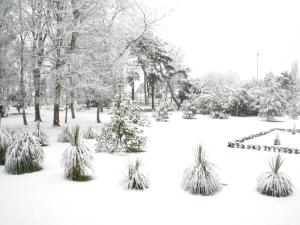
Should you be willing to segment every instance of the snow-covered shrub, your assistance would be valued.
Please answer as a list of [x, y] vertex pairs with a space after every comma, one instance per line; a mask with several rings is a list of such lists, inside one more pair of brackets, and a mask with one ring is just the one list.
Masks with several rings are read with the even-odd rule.
[[24, 132], [22, 136], [18, 139], [13, 142], [7, 150], [6, 154], [5, 169], [9, 174], [20, 174], [33, 172], [41, 169], [41, 164], [44, 158], [44, 154], [43, 150], [40, 145], [37, 137], [28, 132]]
[[134, 163], [130, 162], [129, 163], [127, 171], [127, 173], [123, 182], [125, 188], [130, 190], [132, 189], [139, 190], [143, 190], [149, 188], [149, 181], [147, 177], [142, 173], [141, 173], [140, 169], [141, 165], [141, 162], [138, 158]]
[[121, 101], [118, 99], [113, 102], [112, 113], [111, 121], [106, 124], [103, 128], [100, 136], [97, 137], [97, 141], [96, 152], [116, 152], [120, 151], [125, 152], [140, 152], [145, 144], [147, 139], [143, 135], [143, 131], [140, 127], [148, 125], [148, 120], [142, 112], [139, 106], [126, 96], [124, 96]]
[[69, 128], [67, 127], [65, 128], [64, 128], [60, 134], [58, 136], [57, 141], [60, 142], [66, 143], [69, 142], [68, 135], [70, 132]]
[[292, 131], [292, 134], [296, 134], [297, 132], [296, 127], [296, 123], [294, 123]]
[[5, 155], [8, 148], [12, 143], [12, 141], [13, 141], [11, 136], [6, 129], [0, 128], [0, 165], [4, 165], [5, 163]]
[[274, 145], [281, 145], [280, 139], [279, 138], [279, 134], [277, 133], [275, 138], [274, 141]]
[[92, 153], [88, 147], [86, 146], [85, 142], [81, 140], [80, 133], [80, 127], [76, 125], [67, 135], [68, 139], [71, 145], [67, 148], [63, 154], [62, 159], [62, 164], [64, 168], [65, 177], [68, 179], [76, 181], [84, 181], [92, 179], [90, 173], [93, 169], [92, 164], [93, 157]]
[[263, 93], [260, 101], [259, 112], [259, 116], [267, 118], [267, 121], [274, 121], [276, 116], [281, 116], [286, 112], [288, 105], [286, 93], [281, 87], [275, 76], [271, 73], [267, 74], [264, 80]]
[[191, 102], [188, 100], [186, 101], [185, 101], [182, 107], [183, 111], [183, 118], [187, 119], [191, 119], [195, 118], [195, 117], [197, 110], [196, 106]]
[[91, 127], [89, 127], [85, 132], [83, 137], [86, 139], [94, 139], [98, 136], [97, 135]]
[[196, 158], [193, 166], [185, 170], [182, 183], [183, 189], [190, 192], [190, 193], [198, 195], [198, 194], [205, 195], [212, 195], [221, 190], [222, 185], [218, 176], [214, 170], [215, 165], [208, 161], [206, 154], [201, 145], [199, 145], [195, 155]]
[[157, 108], [154, 115], [157, 122], [158, 121], [168, 121], [169, 117], [168, 109], [168, 105], [165, 103], [161, 103]]
[[42, 130], [40, 126], [40, 122], [37, 122], [37, 127], [35, 131], [34, 130], [33, 135], [37, 137], [41, 146], [47, 146], [49, 145], [48, 138], [47, 134]]
[[284, 173], [280, 172], [279, 171], [284, 161], [279, 154], [278, 155], [271, 160], [270, 160], [269, 164], [271, 171], [266, 172], [264, 173], [258, 178], [257, 187], [258, 192], [265, 195], [277, 197], [284, 197], [289, 195], [293, 193], [293, 186], [289, 178]]
[[211, 115], [212, 118], [215, 119], [228, 119], [229, 117], [229, 115], [225, 112], [212, 112]]

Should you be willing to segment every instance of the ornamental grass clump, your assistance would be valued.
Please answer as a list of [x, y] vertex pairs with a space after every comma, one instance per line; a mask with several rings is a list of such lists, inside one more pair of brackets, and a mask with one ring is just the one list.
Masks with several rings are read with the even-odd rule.
[[62, 163], [64, 170], [65, 178], [76, 181], [86, 181], [92, 179], [91, 172], [92, 174], [93, 168], [92, 163], [93, 157], [92, 153], [85, 143], [85, 142], [81, 140], [80, 133], [80, 127], [76, 125], [72, 130], [68, 132], [67, 137], [70, 145], [63, 154], [62, 159]]
[[70, 132], [70, 130], [67, 126], [66, 128], [64, 128], [60, 134], [58, 136], [57, 140], [58, 142], [67, 143], [69, 142], [69, 140], [68, 136]]
[[265, 195], [276, 197], [285, 197], [292, 194], [293, 192], [293, 186], [288, 176], [282, 172], [279, 172], [280, 169], [284, 161], [284, 159], [278, 153], [278, 155], [269, 161], [269, 164], [271, 171], [265, 172], [258, 178], [257, 187], [258, 192]]
[[37, 137], [28, 132], [24, 132], [20, 138], [16, 139], [10, 146], [7, 150], [6, 155], [5, 167], [5, 171], [10, 174], [20, 174], [33, 172], [41, 170], [42, 166], [41, 165], [43, 161], [44, 157], [44, 153], [42, 148]]
[[219, 178], [218, 174], [214, 170], [215, 165], [208, 161], [206, 154], [204, 150], [200, 144], [195, 154], [195, 162], [193, 166], [185, 170], [182, 185], [184, 190], [196, 195], [206, 195], [204, 196], [212, 195], [216, 193], [222, 189], [222, 185]]
[[98, 136], [97, 135], [91, 127], [89, 127], [85, 132], [83, 137], [86, 139], [94, 139]]
[[281, 145], [280, 138], [279, 140], [279, 135], [278, 132], [274, 140], [274, 145]]
[[136, 190], [143, 190], [149, 188], [149, 181], [147, 177], [140, 171], [141, 163], [141, 162], [138, 158], [134, 163], [130, 162], [129, 163], [127, 171], [127, 173], [123, 182], [125, 188], [129, 190], [135, 189]]
[[0, 128], [0, 165], [4, 165], [5, 163], [5, 155], [8, 148], [12, 143], [13, 140], [10, 134], [6, 129]]
[[37, 124], [37, 126], [36, 130], [33, 133], [33, 135], [37, 137], [41, 146], [47, 146], [49, 145], [48, 138], [47, 134], [41, 129], [40, 122], [37, 122], [36, 126]]

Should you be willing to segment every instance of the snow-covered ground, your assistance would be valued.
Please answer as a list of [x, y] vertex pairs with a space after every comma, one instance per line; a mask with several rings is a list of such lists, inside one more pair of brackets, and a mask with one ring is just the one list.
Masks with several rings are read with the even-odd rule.
[[[190, 224], [267, 225], [300, 225], [300, 155], [283, 154], [285, 161], [282, 169], [289, 175], [295, 187], [295, 192], [292, 196], [285, 198], [274, 198], [261, 195], [255, 190], [257, 177], [263, 172], [268, 170], [268, 160], [274, 153], [227, 148], [227, 141], [233, 140], [273, 128], [293, 128], [294, 121], [286, 120], [274, 123], [266, 122], [258, 118], [241, 118], [231, 117], [227, 120], [213, 120], [206, 116], [199, 115], [193, 120], [185, 120], [179, 112], [173, 113], [170, 118], [170, 122], [156, 122], [151, 118], [151, 126], [145, 130], [148, 140], [146, 152], [137, 154], [121, 154], [95, 153], [95, 178], [88, 182], [72, 182], [64, 179], [61, 164], [61, 154], [69, 144], [56, 142], [57, 136], [63, 128], [52, 128], [52, 111], [43, 109], [42, 114], [44, 121], [41, 126], [49, 133], [51, 146], [45, 148], [45, 159], [42, 171], [23, 175], [9, 175], [4, 172], [4, 167], [0, 165], [0, 225], [54, 225], [125, 224], [152, 224]], [[183, 172], [193, 161], [194, 151], [199, 143], [203, 144], [209, 155], [209, 159], [218, 166], [218, 171], [222, 181], [225, 185], [222, 191], [214, 196], [195, 196], [184, 192], [180, 186]], [[135, 159], [138, 156], [144, 163], [143, 169], [149, 176], [151, 183], [150, 189], [141, 192], [124, 190], [120, 185], [129, 159]], [[78, 112], [75, 120], [69, 119], [69, 124], [79, 124], [83, 129], [91, 126], [99, 133], [103, 124], [95, 124], [96, 116], [95, 108], [84, 112]], [[2, 121], [2, 126], [16, 127], [23, 123], [20, 115], [11, 115]], [[29, 113], [30, 129], [34, 129], [33, 114]], [[100, 115], [103, 122], [109, 120], [109, 115], [105, 113]], [[289, 141], [280, 132], [281, 142]], [[95, 140], [91, 140], [88, 145], [94, 149]], [[296, 121], [297, 127], [300, 127], [300, 121]], [[271, 133], [270, 141], [274, 138]]]

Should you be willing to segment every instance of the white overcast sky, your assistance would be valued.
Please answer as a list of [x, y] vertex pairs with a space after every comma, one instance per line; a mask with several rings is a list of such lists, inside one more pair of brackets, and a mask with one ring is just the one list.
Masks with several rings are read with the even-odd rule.
[[300, 0], [234, 0], [148, 0], [146, 4], [151, 4], [166, 11], [174, 9], [168, 16], [159, 23], [159, 33], [171, 43], [180, 47], [183, 51], [185, 55], [185, 63], [191, 67], [192, 71], [191, 76], [196, 77], [212, 71], [225, 73], [229, 71], [235, 72], [239, 75], [241, 79], [250, 79], [256, 76], [256, 53], [260, 52], [259, 61], [259, 75], [261, 79], [266, 73], [271, 71], [277, 74], [285, 70], [290, 70], [293, 60], [300, 60]]

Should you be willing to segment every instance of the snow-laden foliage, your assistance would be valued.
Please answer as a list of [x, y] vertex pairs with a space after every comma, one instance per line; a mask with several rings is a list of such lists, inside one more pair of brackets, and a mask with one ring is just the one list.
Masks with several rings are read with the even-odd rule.
[[0, 128], [0, 165], [4, 165], [5, 163], [5, 155], [8, 148], [12, 143], [12, 141], [13, 141], [11, 136], [7, 130], [6, 129]]
[[67, 135], [67, 136], [71, 145], [67, 148], [63, 154], [62, 159], [62, 164], [64, 168], [65, 177], [70, 180], [79, 181], [85, 181], [91, 179], [91, 173], [93, 169], [92, 163], [93, 157], [92, 153], [83, 140], [81, 140], [80, 133], [80, 127], [76, 125]]
[[168, 105], [164, 102], [162, 104], [161, 102], [155, 111], [155, 114], [154, 114], [156, 121], [168, 121], [169, 117], [168, 109]]
[[65, 128], [64, 128], [60, 134], [58, 136], [57, 141], [60, 142], [65, 143], [69, 142], [68, 134], [70, 133], [70, 129], [67, 127]]
[[224, 112], [213, 112], [211, 113], [211, 117], [214, 119], [228, 119], [229, 117], [229, 116], [226, 112], [222, 111]]
[[195, 118], [195, 117], [197, 110], [196, 106], [189, 100], [186, 100], [183, 105], [182, 107], [183, 111], [183, 118], [187, 119], [191, 119]]
[[20, 174], [33, 172], [41, 169], [41, 164], [44, 158], [44, 154], [43, 150], [40, 145], [37, 137], [28, 132], [24, 132], [21, 137], [13, 142], [7, 150], [6, 154], [5, 169], [7, 173], [12, 174]]
[[143, 135], [143, 130], [140, 128], [143, 126], [147, 126], [149, 122], [146, 116], [142, 112], [139, 106], [132, 101], [128, 96], [125, 96], [120, 99], [116, 99], [113, 103], [112, 110], [112, 114], [111, 121], [109, 122], [103, 127], [101, 135], [97, 137], [97, 142], [96, 151], [99, 152], [141, 152], [146, 142], [146, 139]]
[[279, 116], [281, 116], [286, 112], [288, 105], [286, 92], [280, 87], [280, 84], [272, 73], [268, 73], [270, 74], [267, 74], [264, 80], [263, 93], [260, 104], [259, 114], [262, 118], [263, 117], [267, 118], [267, 121], [274, 121], [274, 117]]
[[261, 175], [258, 179], [257, 186], [257, 190], [262, 194], [275, 197], [284, 197], [289, 195], [293, 193], [293, 186], [288, 176], [282, 172], [279, 172], [280, 169], [284, 161], [280, 155], [278, 154], [277, 156], [270, 160], [269, 164], [271, 171], [266, 172]]
[[122, 182], [125, 188], [130, 190], [132, 189], [139, 190], [143, 190], [149, 188], [149, 181], [147, 177], [140, 171], [141, 163], [141, 162], [138, 158], [134, 163], [130, 162], [129, 163], [127, 171], [127, 175], [126, 173], [125, 178]]
[[274, 141], [274, 145], [281, 145], [280, 139], [279, 138], [279, 134], [277, 133], [275, 138]]
[[192, 194], [199, 195], [199, 194], [207, 196], [208, 195], [212, 195], [221, 190], [222, 186], [218, 175], [214, 170], [215, 165], [208, 161], [206, 154], [201, 145], [199, 145], [197, 150], [195, 154], [195, 162], [193, 166], [185, 170], [182, 183], [183, 189], [191, 193]]
[[49, 145], [48, 138], [47, 134], [41, 129], [40, 122], [37, 122], [37, 127], [35, 131], [34, 130], [33, 135], [35, 135], [38, 139], [41, 146], [47, 146]]
[[85, 132], [83, 137], [86, 139], [94, 139], [98, 136], [97, 135], [91, 127], [89, 127]]

